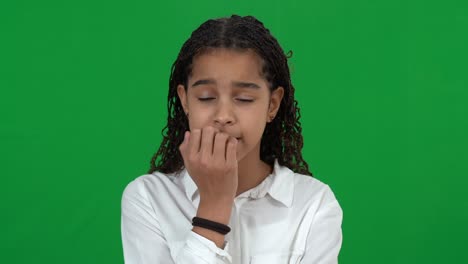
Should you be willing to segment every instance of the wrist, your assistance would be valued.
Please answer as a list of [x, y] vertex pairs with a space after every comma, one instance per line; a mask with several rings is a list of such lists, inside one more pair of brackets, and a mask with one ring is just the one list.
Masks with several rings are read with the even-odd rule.
[[202, 218], [227, 225], [229, 223], [232, 210], [233, 201], [229, 202], [213, 202], [201, 201], [197, 210], [196, 216]]
[[214, 196], [210, 195], [200, 194], [200, 202], [202, 203], [211, 204], [217, 206], [223, 206], [227, 205], [231, 206], [234, 202], [234, 197], [226, 196]]
[[192, 224], [193, 226], [197, 226], [208, 229], [214, 231], [223, 235], [225, 235], [231, 231], [230, 227], [227, 225], [217, 222], [195, 216], [192, 220]]

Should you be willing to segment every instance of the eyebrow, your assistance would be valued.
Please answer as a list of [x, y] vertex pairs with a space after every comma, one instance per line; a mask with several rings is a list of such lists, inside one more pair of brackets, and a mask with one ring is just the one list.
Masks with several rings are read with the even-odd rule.
[[[256, 90], [261, 88], [258, 84], [250, 82], [233, 81], [232, 84], [233, 87], [238, 88], [249, 88], [254, 89]], [[216, 81], [213, 79], [200, 79], [202, 80], [198, 80], [192, 84], [192, 87], [194, 87], [202, 85], [212, 84], [216, 84]]]

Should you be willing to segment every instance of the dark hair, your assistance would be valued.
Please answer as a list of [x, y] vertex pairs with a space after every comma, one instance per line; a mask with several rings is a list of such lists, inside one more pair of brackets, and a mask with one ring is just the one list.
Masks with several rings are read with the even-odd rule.
[[253, 16], [243, 16], [233, 15], [227, 18], [210, 19], [202, 24], [193, 32], [188, 40], [184, 43], [176, 60], [172, 66], [169, 83], [167, 124], [162, 131], [163, 139], [159, 149], [151, 159], [151, 166], [148, 173], [159, 171], [163, 173], [169, 173], [178, 172], [184, 168], [183, 160], [178, 147], [182, 143], [185, 131], [189, 129], [188, 121], [177, 94], [177, 85], [183, 84], [186, 90], [188, 77], [191, 73], [192, 59], [211, 48], [226, 48], [240, 50], [252, 49], [263, 59], [263, 75], [270, 85], [270, 93], [280, 86], [284, 87], [284, 95], [275, 119], [266, 125], [261, 141], [260, 152], [260, 159], [273, 166], [275, 157], [280, 165], [286, 166], [294, 172], [313, 176], [302, 156], [303, 138], [301, 133], [300, 112], [297, 102], [294, 98], [294, 88], [291, 81], [287, 60], [292, 54], [291, 50], [287, 57], [276, 39], [264, 25]]

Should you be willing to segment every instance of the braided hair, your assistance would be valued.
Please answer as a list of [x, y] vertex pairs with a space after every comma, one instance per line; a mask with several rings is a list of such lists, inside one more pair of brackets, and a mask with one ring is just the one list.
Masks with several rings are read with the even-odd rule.
[[297, 173], [313, 176], [302, 156], [303, 138], [301, 133], [300, 112], [297, 102], [294, 98], [294, 88], [291, 81], [287, 59], [293, 55], [291, 51], [286, 55], [276, 39], [264, 25], [253, 16], [243, 16], [233, 15], [226, 18], [211, 19], [200, 25], [183, 45], [176, 60], [172, 65], [169, 83], [167, 124], [162, 130], [163, 139], [159, 149], [153, 156], [150, 162], [151, 166], [148, 173], [159, 171], [163, 173], [179, 172], [185, 167], [178, 147], [182, 143], [185, 131], [189, 130], [188, 119], [183, 109], [177, 93], [177, 86], [182, 83], [187, 90], [188, 77], [191, 73], [193, 57], [214, 48], [226, 48], [238, 50], [245, 50], [250, 49], [256, 52], [263, 60], [263, 75], [270, 85], [269, 89], [271, 93], [280, 86], [284, 88], [284, 95], [275, 119], [266, 125], [261, 141], [260, 152], [260, 159], [273, 167], [275, 157], [280, 165], [285, 166]]

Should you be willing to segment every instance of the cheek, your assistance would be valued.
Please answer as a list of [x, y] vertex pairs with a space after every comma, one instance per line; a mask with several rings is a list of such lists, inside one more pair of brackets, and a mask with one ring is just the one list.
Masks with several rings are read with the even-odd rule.
[[249, 141], [249, 143], [255, 143], [260, 140], [263, 134], [264, 130], [266, 126], [266, 121], [264, 117], [263, 116], [255, 115], [249, 115], [251, 116], [247, 119], [243, 120], [242, 125], [244, 133], [245, 133], [246, 141]]
[[191, 129], [197, 128], [201, 128], [205, 126], [210, 123], [210, 112], [205, 109], [195, 108], [197, 107], [193, 107], [188, 111], [190, 111], [188, 121], [189, 121], [189, 125]]

